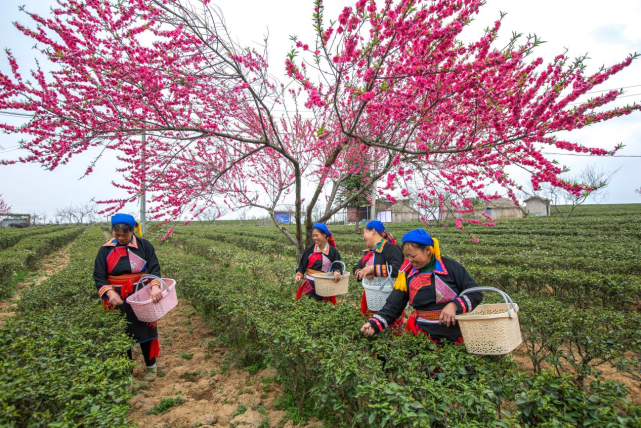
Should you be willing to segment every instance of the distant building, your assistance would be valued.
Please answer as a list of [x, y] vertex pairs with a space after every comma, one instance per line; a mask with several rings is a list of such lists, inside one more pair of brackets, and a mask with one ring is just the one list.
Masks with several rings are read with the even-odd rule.
[[541, 196], [533, 196], [524, 200], [525, 205], [529, 215], [534, 216], [550, 216], [550, 199], [539, 197]]
[[484, 212], [493, 219], [518, 218], [524, 217], [524, 213], [520, 207], [516, 206], [512, 200], [508, 198], [499, 198], [485, 203], [479, 211], [480, 212]]
[[31, 220], [31, 214], [24, 214], [4, 213], [0, 215], [0, 227], [4, 228], [11, 227], [26, 227], [30, 226]]
[[[394, 203], [386, 201], [377, 201], [376, 219], [385, 223], [415, 222], [420, 220], [420, 215], [418, 211], [412, 207], [410, 199], [401, 199]], [[349, 223], [354, 223], [370, 219], [371, 206], [365, 206], [363, 207], [347, 207], [347, 219]]]
[[483, 213], [495, 220], [510, 218], [520, 218], [524, 217], [522, 209], [514, 204], [512, 200], [508, 198], [499, 198], [487, 202], [483, 201], [480, 205], [476, 205], [474, 213], [458, 213], [457, 210], [462, 208], [453, 207], [450, 205], [446, 205], [444, 213], [440, 213], [437, 218], [436, 214], [434, 217], [444, 221], [449, 221], [460, 218], [465, 219], [469, 219], [471, 218], [481, 220], [485, 217], [482, 216]]
[[[394, 203], [387, 206], [380, 210], [381, 215], [389, 218], [388, 222], [394, 223], [415, 222], [420, 221], [420, 213], [416, 209], [411, 206], [411, 201], [408, 199], [402, 199]], [[390, 213], [390, 216], [385, 215], [386, 211]], [[384, 221], [384, 220], [379, 218], [379, 220]]]
[[287, 225], [292, 223], [291, 220], [291, 212], [285, 211], [274, 211], [274, 215], [278, 223]]
[[355, 223], [359, 222], [363, 220], [367, 220], [370, 218], [370, 214], [371, 206], [366, 206], [362, 207], [347, 207], [347, 223]]

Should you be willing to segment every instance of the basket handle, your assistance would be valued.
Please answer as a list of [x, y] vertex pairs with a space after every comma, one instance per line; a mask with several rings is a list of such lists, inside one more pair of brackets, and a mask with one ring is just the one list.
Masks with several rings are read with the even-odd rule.
[[134, 293], [138, 291], [140, 285], [141, 286], [145, 281], [150, 280], [156, 280], [160, 282], [161, 286], [160, 287], [162, 292], [162, 286], [164, 285], [166, 291], [169, 292], [169, 288], [168, 286], [163, 279], [154, 275], [148, 274], [143, 274], [135, 285]]
[[342, 275], [343, 277], [346, 271], [346, 267], [345, 263], [340, 260], [335, 260], [337, 261], [333, 261], [330, 266], [333, 266], [334, 263], [340, 263], [342, 266], [343, 275]]
[[459, 294], [459, 297], [469, 292], [482, 291], [494, 291], [500, 294], [503, 298], [505, 302], [507, 307], [508, 314], [512, 319], [512, 314], [513, 310], [510, 308], [517, 308], [517, 307], [512, 300], [511, 297], [501, 290], [494, 287], [481, 286], [483, 287], [473, 287], [465, 290]]
[[[388, 282], [390, 282], [392, 278], [390, 268], [388, 263], [385, 264], [386, 268], [387, 273], [388, 271], [388, 275], [385, 279], [385, 280], [380, 286], [378, 291], [382, 291], [384, 289]], [[392, 285], [393, 287], [393, 282]]]

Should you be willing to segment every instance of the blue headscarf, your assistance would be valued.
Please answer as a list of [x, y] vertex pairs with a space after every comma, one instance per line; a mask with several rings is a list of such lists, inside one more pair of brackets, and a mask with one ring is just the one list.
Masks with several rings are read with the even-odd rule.
[[440, 248], [438, 240], [436, 238], [432, 238], [425, 230], [421, 229], [414, 229], [405, 234], [402, 238], [402, 243], [412, 242], [428, 246], [433, 254], [434, 254], [437, 260], [441, 260]]
[[139, 235], [142, 235], [141, 231], [140, 224], [134, 217], [128, 214], [121, 213], [117, 213], [111, 217], [111, 225], [122, 224], [127, 224], [133, 228], [137, 231]]
[[380, 221], [376, 220], [372, 220], [367, 223], [366, 228], [369, 229], [373, 229], [377, 231], [384, 239], [386, 239], [395, 245], [397, 243], [396, 242], [391, 234], [386, 231], [385, 228], [384, 224]]
[[385, 229], [384, 224], [380, 221], [376, 220], [372, 220], [367, 223], [366, 228], [376, 230], [380, 235]]
[[321, 231], [327, 235], [328, 239], [328, 243], [332, 246], [336, 248], [336, 245], [332, 234], [324, 223], [316, 223], [312, 226], [312, 230], [317, 229]]

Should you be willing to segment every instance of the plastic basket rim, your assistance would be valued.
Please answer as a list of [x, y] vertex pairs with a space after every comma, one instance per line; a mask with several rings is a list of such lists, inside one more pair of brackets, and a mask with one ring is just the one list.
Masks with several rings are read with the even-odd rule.
[[[162, 278], [162, 280], [166, 282], [173, 281], [173, 285], [172, 283], [171, 286], [167, 286], [166, 290], [161, 291], [163, 298], [170, 294], [175, 288], [176, 282], [176, 280], [169, 278]], [[134, 294], [128, 297], [127, 296], [126, 302], [131, 305], [146, 305], [154, 302], [150, 299], [143, 301], [138, 302], [140, 301], [128, 300], [136, 294], [134, 292]], [[139, 291], [143, 289], [141, 287], [141, 289]]]
[[[312, 274], [311, 276], [316, 279], [334, 279], [333, 274], [328, 273], [324, 273], [322, 274]], [[349, 277], [351, 273], [347, 272], [346, 272], [341, 276], [341, 280]]]
[[501, 306], [501, 307], [505, 306], [504, 302], [499, 304], [492, 304], [480, 305], [471, 312], [463, 314], [456, 315], [455, 318], [456, 320], [465, 321], [480, 321], [487, 320], [504, 318], [513, 319], [518, 319], [518, 314], [520, 310], [519, 306], [515, 303], [513, 308], [515, 315], [511, 317], [506, 308], [505, 312], [500, 313], [496, 314], [485, 314], [475, 313], [475, 311], [482, 307]]

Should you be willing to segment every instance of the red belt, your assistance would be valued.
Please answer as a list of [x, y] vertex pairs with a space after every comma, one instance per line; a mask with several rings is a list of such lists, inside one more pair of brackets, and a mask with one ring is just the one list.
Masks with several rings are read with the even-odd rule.
[[148, 272], [146, 270], [141, 272], [116, 276], [108, 275], [107, 279], [110, 284], [121, 287], [120, 292], [120, 297], [125, 298], [134, 292], [134, 285], [142, 276]]

